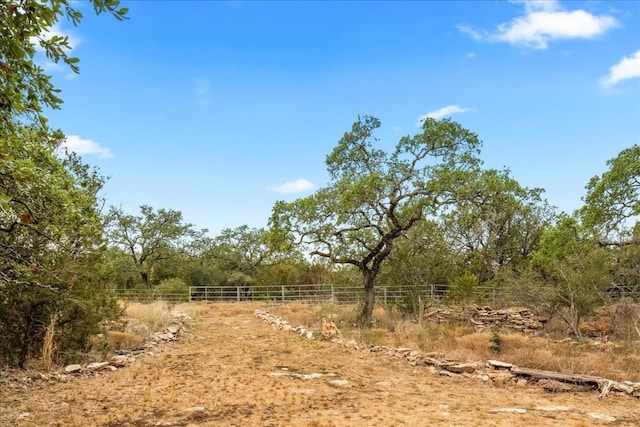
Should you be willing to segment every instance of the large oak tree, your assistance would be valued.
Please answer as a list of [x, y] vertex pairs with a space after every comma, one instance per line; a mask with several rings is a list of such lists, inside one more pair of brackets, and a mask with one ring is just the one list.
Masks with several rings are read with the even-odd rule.
[[270, 222], [273, 235], [288, 235], [292, 242], [309, 248], [310, 254], [328, 259], [337, 264], [351, 264], [361, 272], [364, 291], [364, 302], [361, 314], [363, 324], [371, 324], [375, 298], [375, 281], [383, 262], [390, 255], [395, 241], [425, 217], [435, 215], [458, 200], [458, 190], [463, 188], [470, 174], [476, 173], [480, 163], [477, 157], [480, 146], [478, 136], [452, 121], [427, 118], [422, 124], [422, 131], [415, 135], [402, 137], [390, 153], [376, 147], [374, 132], [382, 124], [376, 117], [365, 116], [354, 123], [351, 130], [346, 132], [326, 161], [330, 182], [310, 196], [290, 202], [279, 201], [275, 204]]

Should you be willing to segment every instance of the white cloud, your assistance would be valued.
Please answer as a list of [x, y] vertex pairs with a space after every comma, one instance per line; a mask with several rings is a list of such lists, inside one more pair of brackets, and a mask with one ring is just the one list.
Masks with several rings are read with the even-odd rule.
[[68, 135], [65, 141], [62, 145], [62, 147], [79, 155], [96, 155], [100, 158], [110, 158], [114, 157], [112, 152], [108, 149], [100, 146], [100, 144], [90, 139], [84, 139], [76, 135]]
[[472, 59], [476, 57], [478, 55], [474, 52], [469, 52], [464, 56], [468, 59]]
[[274, 188], [270, 188], [270, 190], [280, 193], [290, 194], [295, 193], [299, 193], [307, 191], [313, 189], [313, 184], [309, 181], [305, 179], [296, 179], [298, 180], [287, 182]]
[[458, 25], [457, 28], [462, 32], [467, 34], [477, 41], [486, 40], [492, 42], [506, 42], [513, 45], [518, 45], [540, 50], [546, 50], [550, 41], [565, 39], [589, 39], [602, 34], [609, 30], [618, 26], [618, 22], [613, 17], [606, 15], [594, 15], [581, 9], [568, 11], [563, 9], [558, 1], [545, 1], [541, 0], [533, 1], [515, 0], [511, 3], [522, 3], [525, 7], [525, 14], [509, 22], [500, 24], [495, 31], [476, 30], [467, 25]]
[[640, 49], [636, 53], [629, 57], [624, 57], [621, 61], [610, 68], [609, 74], [600, 80], [601, 85], [605, 87], [611, 87], [623, 80], [627, 79], [640, 77]]
[[456, 104], [454, 105], [450, 105], [428, 113], [420, 117], [418, 121], [417, 126], [421, 126], [423, 121], [427, 118], [432, 118], [438, 120], [456, 113], [462, 113], [471, 111], [471, 108], [466, 107], [462, 107]]
[[200, 78], [194, 78], [193, 81], [195, 88], [195, 94], [201, 97], [205, 96], [209, 93], [211, 88], [211, 84], [208, 80]]

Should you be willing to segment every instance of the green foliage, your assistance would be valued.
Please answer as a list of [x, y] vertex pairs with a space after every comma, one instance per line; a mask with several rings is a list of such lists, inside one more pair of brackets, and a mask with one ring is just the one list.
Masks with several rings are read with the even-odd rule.
[[179, 278], [173, 277], [161, 281], [155, 289], [160, 293], [166, 295], [171, 295], [172, 299], [178, 297], [185, 298], [183, 299], [187, 300], [189, 295], [189, 286], [184, 281]]
[[449, 303], [464, 303], [477, 302], [481, 297], [478, 292], [478, 277], [474, 274], [466, 270], [464, 273], [456, 277], [449, 282], [449, 286], [444, 300]]
[[108, 216], [107, 241], [113, 246], [125, 251], [138, 269], [141, 279], [145, 286], [150, 287], [155, 283], [154, 270], [160, 262], [174, 259], [178, 254], [185, 252], [190, 243], [205, 236], [206, 230], [195, 231], [192, 224], [184, 223], [181, 212], [170, 209], [162, 209], [154, 210], [151, 206], [141, 205], [141, 216], [135, 216], [124, 213], [120, 208], [111, 207]]
[[[55, 331], [53, 343], [48, 343], [47, 351], [56, 348], [65, 358], [82, 347], [88, 334], [95, 332], [99, 321], [114, 312], [114, 301], [109, 296], [100, 278], [102, 274], [99, 270], [102, 225], [98, 210], [97, 194], [103, 184], [102, 176], [82, 163], [75, 155], [69, 155], [60, 150], [64, 135], [48, 130], [43, 112], [47, 108], [59, 108], [62, 102], [49, 76], [35, 60], [38, 50], [46, 60], [55, 63], [63, 62], [74, 72], [78, 72], [78, 59], [68, 56], [69, 42], [67, 37], [52, 34], [60, 19], [65, 18], [76, 26], [83, 16], [68, 0], [0, 0], [0, 128], [0, 290], [0, 363], [23, 365], [29, 357], [37, 356], [42, 347], [46, 328]], [[122, 20], [127, 11], [115, 0], [92, 0], [96, 14], [107, 12]], [[51, 355], [47, 353], [47, 364]]]
[[[629, 240], [631, 232], [640, 219], [640, 146], [635, 145], [620, 152], [617, 157], [608, 161], [609, 170], [599, 176], [593, 177], [587, 186], [587, 194], [584, 198], [585, 204], [579, 213], [586, 228], [594, 228], [601, 239], [614, 239], [618, 241], [625, 241]], [[635, 240], [636, 245], [640, 244]]]
[[249, 276], [253, 275], [262, 264], [269, 259], [271, 251], [269, 247], [265, 230], [253, 228], [244, 225], [234, 229], [226, 228], [213, 240], [212, 248], [210, 252], [216, 262], [223, 270], [240, 272]]
[[546, 300], [566, 322], [576, 336], [580, 336], [579, 323], [582, 318], [592, 312], [594, 308], [606, 302], [605, 289], [611, 285], [611, 260], [609, 252], [604, 248], [596, 245], [591, 241], [583, 237], [575, 219], [565, 216], [560, 218], [555, 227], [549, 229], [543, 233], [539, 250], [534, 257], [534, 265], [540, 276], [541, 285], [539, 292], [544, 295]]
[[[56, 64], [62, 62], [74, 73], [79, 73], [78, 58], [69, 56], [71, 48], [68, 36], [55, 35], [51, 32], [61, 19], [72, 23], [76, 27], [83, 18], [82, 14], [70, 0], [0, 0], [0, 7], [0, 92], [0, 129], [11, 129], [19, 121], [18, 117], [35, 120], [39, 124], [47, 123], [43, 113], [44, 108], [58, 109], [63, 102], [58, 96], [59, 90], [54, 87], [50, 77], [36, 59], [37, 53], [41, 51], [45, 59]], [[127, 9], [119, 7], [119, 0], [92, 0], [94, 10], [96, 14], [109, 13], [120, 21], [126, 17]]]
[[497, 330], [493, 330], [489, 341], [489, 348], [492, 353], [496, 355], [500, 354], [502, 352], [503, 346], [503, 340], [498, 330], [496, 329]]
[[261, 267], [257, 272], [254, 279], [256, 284], [265, 286], [274, 285], [290, 286], [299, 284], [301, 277], [301, 271], [298, 265], [284, 263], [275, 264]]
[[46, 328], [53, 314], [56, 318], [56, 347], [63, 352], [82, 347], [84, 338], [96, 330], [98, 321], [113, 310], [113, 304], [98, 276], [97, 266], [100, 258], [101, 225], [96, 194], [102, 186], [102, 178], [73, 156], [62, 156], [58, 150], [64, 135], [30, 127], [17, 127], [5, 140], [5, 149], [0, 176], [0, 188], [13, 197], [0, 208], [0, 257], [3, 261], [0, 271], [0, 325], [0, 358], [11, 364], [22, 364], [30, 357], [38, 354]]
[[485, 170], [473, 176], [465, 185], [464, 196], [444, 218], [444, 224], [447, 240], [463, 262], [460, 268], [468, 269], [477, 275], [481, 283], [493, 280], [496, 270], [508, 265], [512, 269], [518, 269], [526, 266], [537, 248], [542, 231], [547, 227], [551, 218], [551, 209], [541, 197], [543, 189], [529, 189], [521, 187], [518, 182], [509, 176], [509, 171]]
[[365, 293], [362, 317], [364, 324], [371, 323], [375, 297], [374, 282], [383, 263], [389, 256], [397, 239], [428, 215], [434, 215], [458, 199], [458, 190], [479, 165], [478, 155], [480, 143], [476, 135], [450, 120], [425, 119], [421, 133], [401, 138], [393, 151], [388, 153], [375, 147], [374, 131], [380, 126], [380, 120], [366, 115], [354, 123], [350, 132], [345, 133], [338, 145], [326, 159], [327, 169], [331, 178], [330, 184], [310, 196], [291, 202], [276, 202], [270, 222], [270, 233], [272, 240], [280, 242], [287, 241], [308, 248], [310, 254], [328, 259], [335, 264], [351, 264], [361, 272]]

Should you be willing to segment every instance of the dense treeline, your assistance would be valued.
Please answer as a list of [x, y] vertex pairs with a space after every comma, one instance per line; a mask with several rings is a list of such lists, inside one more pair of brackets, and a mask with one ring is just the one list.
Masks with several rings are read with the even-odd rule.
[[[37, 35], [64, 15], [77, 25], [81, 17], [65, 0], [46, 3], [25, 1], [34, 8], [0, 10], [5, 27], [0, 31], [0, 114], [0, 337], [0, 364], [23, 365], [30, 358], [56, 354], [59, 361], [76, 357], [90, 335], [99, 332], [100, 321], [119, 315], [114, 289], [168, 290], [185, 293], [189, 286], [226, 285], [245, 289], [325, 283], [362, 285], [362, 322], [371, 324], [377, 284], [414, 289], [399, 307], [406, 311], [416, 310], [418, 298], [427, 298], [430, 284], [447, 284], [445, 302], [480, 302], [492, 291], [501, 296], [502, 304], [528, 305], [561, 316], [578, 336], [580, 319], [613, 297], [640, 294], [640, 147], [634, 145], [607, 162], [607, 171], [587, 182], [583, 208], [571, 213], [558, 212], [543, 199], [543, 189], [522, 187], [508, 170], [483, 169], [478, 136], [453, 121], [426, 119], [419, 134], [401, 138], [393, 151], [386, 152], [375, 146], [375, 130], [382, 124], [373, 116], [357, 120], [326, 159], [330, 182], [312, 195], [289, 203], [276, 202], [267, 228], [231, 227], [214, 236], [184, 221], [181, 211], [142, 205], [136, 214], [113, 207], [105, 210], [99, 194], [104, 182], [100, 174], [60, 148], [65, 136], [48, 128], [41, 109], [61, 104], [47, 75], [33, 60]], [[76, 59], [66, 57], [65, 38], [39, 42], [51, 59], [65, 62], [75, 70]], [[125, 13], [114, 0], [94, 1], [96, 12], [109, 12], [121, 20]], [[25, 18], [40, 25], [25, 36], [21, 30]]]

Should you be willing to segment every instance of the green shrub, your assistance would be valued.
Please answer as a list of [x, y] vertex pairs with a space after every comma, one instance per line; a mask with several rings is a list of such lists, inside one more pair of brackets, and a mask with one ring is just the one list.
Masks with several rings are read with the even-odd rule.
[[462, 275], [456, 277], [450, 281], [446, 296], [445, 297], [445, 301], [449, 303], [465, 303], [476, 302], [481, 299], [477, 292], [478, 281], [478, 277], [474, 274], [466, 270]]
[[189, 286], [181, 279], [176, 277], [162, 280], [156, 288], [156, 292], [163, 297], [167, 297], [172, 300], [179, 299], [183, 299], [187, 300], [189, 296]]

